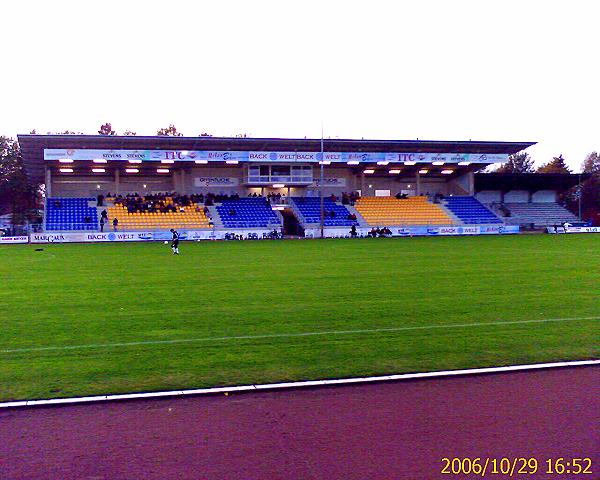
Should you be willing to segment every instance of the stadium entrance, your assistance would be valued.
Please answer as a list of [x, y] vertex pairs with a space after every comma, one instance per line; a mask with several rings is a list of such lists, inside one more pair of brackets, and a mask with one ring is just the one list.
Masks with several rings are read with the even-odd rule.
[[283, 219], [283, 231], [284, 235], [289, 236], [293, 236], [304, 237], [304, 230], [301, 225], [299, 221], [293, 213], [292, 209], [288, 208], [284, 208], [281, 212]]

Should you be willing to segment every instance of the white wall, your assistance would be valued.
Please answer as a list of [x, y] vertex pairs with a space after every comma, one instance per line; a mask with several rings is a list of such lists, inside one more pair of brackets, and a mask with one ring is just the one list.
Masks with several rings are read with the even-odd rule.
[[555, 191], [549, 190], [540, 190], [532, 193], [532, 202], [541, 203], [555, 203], [557, 200], [557, 196]]
[[486, 204], [490, 204], [495, 202], [497, 203], [501, 202], [501, 191], [484, 190], [479, 192], [475, 196], [480, 202]]
[[529, 192], [524, 190], [514, 190], [507, 192], [504, 196], [504, 203], [527, 203], [529, 200]]

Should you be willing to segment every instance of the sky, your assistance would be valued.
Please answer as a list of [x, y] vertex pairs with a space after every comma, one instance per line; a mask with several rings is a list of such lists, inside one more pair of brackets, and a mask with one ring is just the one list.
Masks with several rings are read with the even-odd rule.
[[172, 123], [185, 135], [193, 136], [205, 131], [219, 137], [245, 134], [255, 137], [321, 137], [321, 124], [326, 138], [538, 141], [528, 151], [539, 166], [560, 153], [575, 172], [590, 151], [600, 151], [600, 63], [598, 59], [598, 22], [600, 6], [596, 0], [511, 0], [317, 1], [249, 1], [105, 0], [101, 2], [3, 0], [0, 36], [4, 61], [1, 75], [0, 135], [14, 136], [18, 133], [73, 131], [95, 134], [102, 123], [109, 122], [119, 134], [128, 129], [147, 136]]

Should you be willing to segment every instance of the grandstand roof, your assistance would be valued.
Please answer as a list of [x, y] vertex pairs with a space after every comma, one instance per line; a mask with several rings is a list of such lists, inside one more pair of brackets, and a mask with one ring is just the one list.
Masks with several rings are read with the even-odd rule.
[[[87, 135], [46, 135], [28, 134], [18, 136], [28, 175], [35, 181], [42, 181], [44, 170], [44, 149], [98, 149], [121, 150], [218, 150], [243, 151], [247, 150], [258, 151], [320, 151], [321, 139], [208, 137], [126, 136]], [[420, 152], [445, 153], [513, 154], [536, 143], [534, 142], [457, 141], [417, 140], [376, 140], [354, 139], [332, 139], [328, 138], [323, 140], [324, 151], [328, 152], [362, 151], [367, 152]]]

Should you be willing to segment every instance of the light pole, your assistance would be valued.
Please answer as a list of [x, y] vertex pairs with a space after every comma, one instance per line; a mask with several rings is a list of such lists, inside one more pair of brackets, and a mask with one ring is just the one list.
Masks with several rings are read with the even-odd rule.
[[578, 217], [581, 222], [582, 220], [582, 193], [581, 176], [581, 172], [578, 176]]
[[319, 164], [320, 162], [320, 181], [319, 186], [320, 186], [319, 190], [320, 200], [320, 228], [321, 238], [324, 238], [324, 199], [323, 195], [324, 173], [324, 154], [323, 156], [324, 149], [323, 130], [322, 126], [322, 133], [321, 137], [320, 150], [321, 154]]

